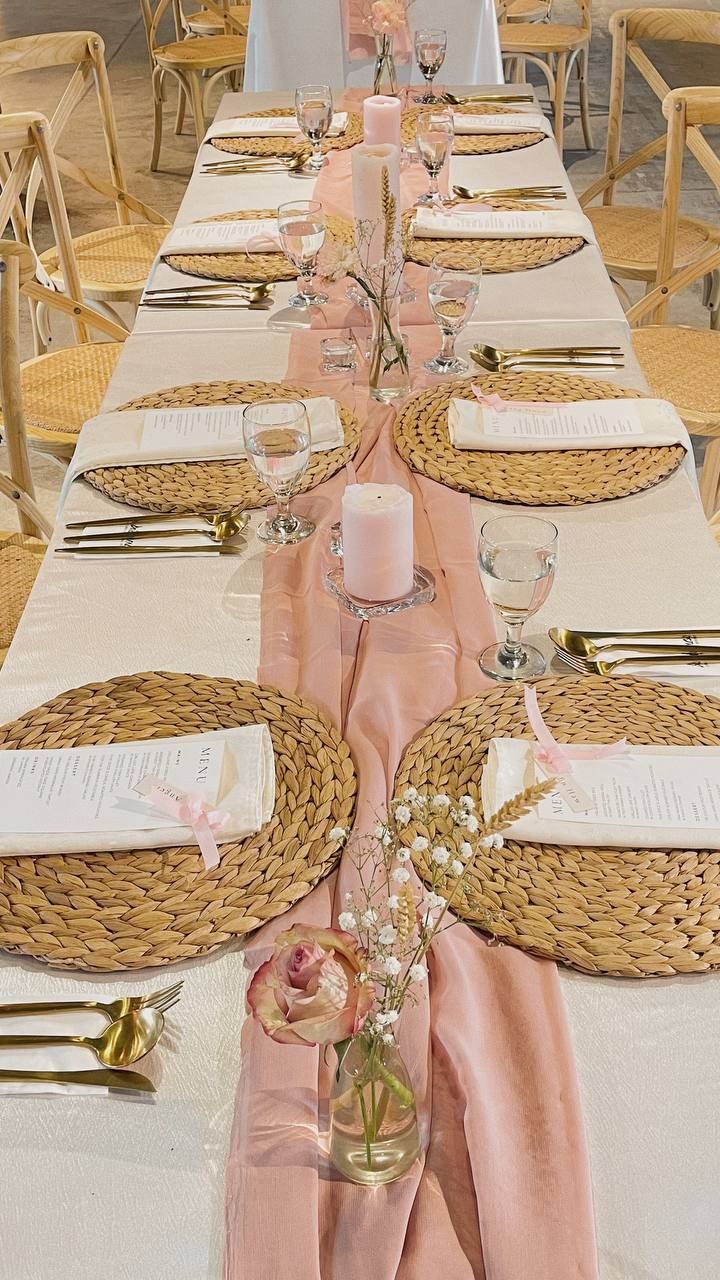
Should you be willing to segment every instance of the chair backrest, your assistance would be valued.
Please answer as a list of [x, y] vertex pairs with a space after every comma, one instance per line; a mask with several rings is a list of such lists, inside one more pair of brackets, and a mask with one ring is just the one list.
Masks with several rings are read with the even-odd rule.
[[0, 491], [18, 506], [21, 532], [36, 536], [52, 536], [52, 526], [36, 505], [29, 459], [22, 398], [19, 349], [19, 293], [21, 280], [30, 278], [34, 273], [34, 262], [30, 249], [13, 241], [0, 241], [0, 402], [2, 406], [4, 435], [9, 458], [10, 474], [0, 472]]
[[[155, 60], [155, 51], [161, 44], [158, 33], [160, 26], [168, 11], [172, 12], [175, 29], [176, 39], [180, 39], [190, 31], [186, 20], [181, 0], [139, 0], [151, 62]], [[230, 0], [202, 0], [202, 7], [213, 13], [223, 21], [224, 31], [228, 34], [246, 35], [246, 26], [229, 12]]]
[[[613, 202], [617, 180], [662, 153], [666, 144], [665, 131], [620, 162], [626, 64], [632, 63], [658, 99], [662, 103], [671, 89], [640, 43], [644, 41], [675, 43], [681, 42], [720, 46], [720, 13], [702, 10], [646, 8], [616, 11], [610, 18], [609, 27], [612, 37], [611, 83], [605, 173], [579, 197], [583, 208], [602, 192], [603, 203], [609, 206]], [[701, 166], [710, 174], [717, 157], [697, 127], [693, 126], [687, 133], [686, 144]]]
[[[119, 225], [129, 224], [131, 211], [151, 222], [164, 223], [162, 216], [130, 195], [126, 189], [120, 157], [117, 128], [104, 55], [104, 43], [98, 34], [88, 31], [41, 34], [0, 42], [0, 101], [4, 101], [3, 83], [7, 77], [26, 72], [68, 66], [74, 69], [49, 124], [49, 135], [58, 170], [66, 177], [113, 201]], [[67, 159], [59, 150], [61, 138], [76, 108], [92, 85], [96, 95], [108, 164], [110, 181]], [[24, 215], [23, 238], [32, 246], [32, 228], [35, 205], [41, 182], [40, 168], [36, 165], [28, 178], [24, 214], [16, 207], [13, 211], [16, 233]], [[0, 168], [0, 183], [4, 188], [7, 178], [7, 164]], [[0, 223], [0, 236], [4, 233], [7, 221]]]
[[[669, 92], [663, 100], [662, 110], [667, 123], [667, 140], [660, 233], [660, 243], [655, 288], [627, 312], [628, 321], [632, 324], [653, 319], [660, 323], [665, 322], [669, 297], [720, 268], [720, 227], [716, 242], [709, 251], [683, 268], [673, 273], [684, 155], [692, 132], [702, 126], [720, 124], [720, 86], [676, 89]], [[711, 151], [703, 166], [720, 195], [720, 159]]]

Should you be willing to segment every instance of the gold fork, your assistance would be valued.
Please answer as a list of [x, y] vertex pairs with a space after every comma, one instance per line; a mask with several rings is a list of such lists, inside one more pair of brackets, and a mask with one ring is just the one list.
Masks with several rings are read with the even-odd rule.
[[4, 1004], [0, 1005], [0, 1016], [21, 1016], [62, 1012], [86, 1009], [103, 1013], [111, 1023], [128, 1013], [151, 1007], [164, 1014], [180, 1000], [184, 980], [180, 980], [171, 986], [143, 995], [123, 997], [109, 1002], [90, 1000], [37, 1002]]

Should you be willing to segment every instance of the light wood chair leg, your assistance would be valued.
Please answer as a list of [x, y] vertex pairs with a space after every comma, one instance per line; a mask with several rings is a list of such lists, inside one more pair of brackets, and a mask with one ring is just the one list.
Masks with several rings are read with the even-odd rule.
[[563, 154], [565, 90], [567, 53], [563, 52], [559, 55], [555, 75], [555, 90], [553, 103], [554, 121], [554, 130], [556, 141], [561, 158]]
[[202, 143], [205, 132], [204, 107], [204, 93], [199, 74], [194, 71], [187, 71], [185, 74], [190, 96], [190, 102], [195, 128], [198, 148]]
[[710, 327], [714, 330], [720, 329], [720, 271], [716, 270], [704, 277], [702, 303], [710, 310]]
[[718, 502], [720, 486], [720, 438], [713, 438], [708, 443], [705, 454], [699, 482], [700, 496], [706, 516], [710, 518], [715, 512]]
[[185, 116], [186, 102], [186, 95], [182, 84], [178, 84], [178, 97], [176, 111], [176, 116], [174, 129], [175, 135], [180, 136], [183, 130]]
[[150, 168], [153, 173], [158, 170], [163, 128], [163, 69], [155, 67], [152, 78], [154, 114], [153, 141]]
[[[25, 431], [20, 374], [19, 337], [19, 260], [9, 254], [0, 264], [0, 393], [2, 401], [5, 438], [9, 459], [11, 479], [31, 498], [35, 498]], [[20, 507], [19, 518], [21, 532], [33, 536], [41, 536], [41, 531], [30, 517]]]
[[593, 144], [589, 105], [588, 77], [589, 69], [589, 45], [582, 49], [577, 60], [577, 71], [579, 83], [579, 95], [582, 126], [586, 150], [593, 150]]

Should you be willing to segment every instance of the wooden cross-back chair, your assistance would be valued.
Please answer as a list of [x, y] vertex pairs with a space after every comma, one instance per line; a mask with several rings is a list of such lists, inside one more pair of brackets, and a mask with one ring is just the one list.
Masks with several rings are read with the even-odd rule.
[[[228, 0], [221, 0], [220, 7], [224, 11], [228, 11], [228, 19], [204, 5], [199, 10], [185, 16], [181, 3], [180, 5], [181, 22], [183, 29], [188, 35], [203, 36], [226, 34], [238, 34], [247, 35], [250, 13], [250, 4], [230, 4]], [[238, 28], [231, 28], [230, 23], [234, 18]], [[537, 4], [537, 0], [531, 1]]]
[[[605, 172], [579, 198], [592, 223], [607, 268], [614, 281], [629, 279], [653, 284], [658, 277], [659, 256], [668, 250], [663, 245], [662, 217], [658, 209], [614, 204], [618, 181], [665, 151], [666, 130], [621, 161], [621, 145], [626, 65], [631, 62], [662, 104], [671, 90], [641, 44], [644, 40], [668, 44], [689, 43], [717, 46], [720, 58], [720, 12], [651, 8], [616, 11], [609, 20], [612, 39], [611, 87]], [[718, 229], [702, 219], [678, 215], [674, 229], [674, 268], [681, 269], [709, 252], [718, 239]], [[697, 125], [691, 125], [684, 136], [687, 147], [712, 180], [717, 158]], [[712, 292], [709, 279], [706, 288], [706, 302], [711, 302]], [[602, 206], [586, 207], [601, 194]]]
[[693, 138], [702, 142], [703, 166], [720, 195], [720, 161], [697, 131], [703, 125], [720, 125], [720, 87], [695, 87], [670, 91], [661, 107], [668, 124], [662, 209], [660, 217], [660, 246], [655, 287], [627, 312], [628, 321], [634, 326], [633, 348], [654, 395], [673, 402], [689, 431], [709, 438], [701, 474], [700, 491], [706, 514], [713, 515], [720, 496], [720, 331], [659, 323], [647, 324], [648, 320], [664, 321], [670, 297], [720, 269], [720, 235], [708, 246], [705, 253], [688, 264], [676, 265], [676, 236], [682, 221], [678, 211], [684, 155]]
[[[67, 66], [74, 68], [50, 122], [50, 138], [59, 172], [88, 190], [105, 197], [115, 205], [116, 224], [74, 238], [74, 254], [84, 295], [97, 303], [98, 309], [118, 321], [111, 304], [139, 301], [150, 268], [168, 227], [163, 216], [127, 192], [123, 175], [116, 124], [105, 61], [103, 40], [96, 33], [86, 31], [43, 34], [0, 42], [0, 101], [5, 100], [4, 80], [20, 73]], [[59, 148], [74, 111], [91, 86], [95, 90], [110, 176], [101, 176], [67, 158]], [[17, 206], [13, 211], [15, 231], [34, 249], [33, 226], [41, 180], [41, 171], [36, 165], [28, 178], [24, 199], [24, 215]], [[37, 255], [40, 276], [62, 290], [64, 282], [58, 245]], [[5, 186], [9, 172], [7, 159], [0, 169], [0, 188]], [[143, 223], [131, 223], [132, 214], [142, 217]], [[43, 349], [42, 337], [35, 349]], [[0, 226], [0, 236], [4, 231], [7, 221]]]
[[[120, 353], [126, 329], [85, 302], [57, 166], [50, 139], [50, 124], [39, 112], [0, 114], [0, 155], [12, 155], [0, 193], [0, 237], [14, 216], [19, 221], [20, 196], [36, 164], [43, 184], [63, 280], [63, 292], [36, 279], [36, 259], [30, 247], [24, 244], [23, 262], [32, 264], [32, 271], [22, 270], [22, 292], [35, 304], [44, 304], [70, 317], [78, 345], [44, 354], [22, 364], [20, 375], [27, 433], [35, 446], [62, 458], [70, 457], [83, 422], [96, 414]], [[89, 342], [93, 328], [112, 341]]]
[[[206, 128], [206, 94], [217, 78], [244, 69], [246, 53], [246, 37], [242, 33], [244, 25], [220, 0], [204, 0], [206, 9], [223, 23], [223, 33], [183, 39], [181, 0], [140, 0], [152, 70], [152, 86], [154, 110], [154, 126], [151, 170], [157, 171], [162, 138], [164, 90], [166, 77], [172, 77], [180, 87], [176, 131], [180, 131], [185, 100], [189, 103], [199, 147]], [[173, 12], [178, 39], [169, 43], [159, 43], [159, 27], [167, 12]]]
[[592, 142], [588, 90], [588, 71], [589, 51], [592, 32], [591, 0], [576, 0], [579, 20], [577, 25], [538, 20], [543, 17], [542, 7], [537, 5], [529, 10], [532, 16], [516, 21], [511, 0], [500, 6], [500, 46], [504, 61], [509, 61], [513, 67], [513, 79], [517, 82], [526, 80], [525, 64], [529, 62], [541, 70], [545, 78], [553, 108], [554, 132], [561, 155], [563, 150], [565, 101], [572, 70], [576, 70], [579, 83], [580, 110], [585, 146], [592, 149]]
[[52, 536], [52, 526], [36, 504], [25, 431], [19, 365], [19, 283], [31, 281], [36, 270], [33, 256], [28, 247], [13, 241], [0, 241], [0, 402], [3, 414], [3, 439], [8, 455], [9, 473], [0, 470], [0, 493], [14, 503], [19, 513], [20, 532], [0, 531], [0, 665], [4, 659], [31, 590], [46, 548], [43, 539]]

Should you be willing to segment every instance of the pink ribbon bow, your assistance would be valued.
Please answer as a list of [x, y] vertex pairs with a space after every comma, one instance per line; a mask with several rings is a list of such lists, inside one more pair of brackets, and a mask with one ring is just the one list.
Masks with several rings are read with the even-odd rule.
[[172, 787], [154, 775], [146, 775], [134, 788], [139, 794], [143, 795], [156, 810], [176, 820], [178, 825], [190, 827], [201, 852], [205, 868], [211, 869], [219, 865], [219, 853], [214, 834], [230, 819], [230, 813], [219, 809], [209, 809], [203, 797], [197, 793], [182, 791]]
[[484, 393], [479, 385], [472, 384], [471, 388], [475, 397], [481, 405], [497, 412], [503, 412], [526, 408], [537, 412], [541, 412], [546, 409], [550, 410], [557, 402], [553, 401], [537, 402], [522, 400], [506, 400], [496, 393]]
[[245, 251], [247, 256], [251, 257], [251, 250], [260, 252], [269, 245], [275, 246], [282, 251], [282, 244], [279, 236], [271, 234], [261, 234], [250, 237], [245, 244]]
[[538, 744], [534, 752], [536, 761], [554, 775], [563, 775], [572, 774], [572, 761], [606, 759], [624, 753], [627, 749], [626, 738], [612, 744], [604, 744], [581, 746], [561, 744], [556, 741], [545, 722], [539, 709], [536, 691], [534, 687], [526, 685], [524, 689], [524, 702], [529, 723], [535, 735]]

